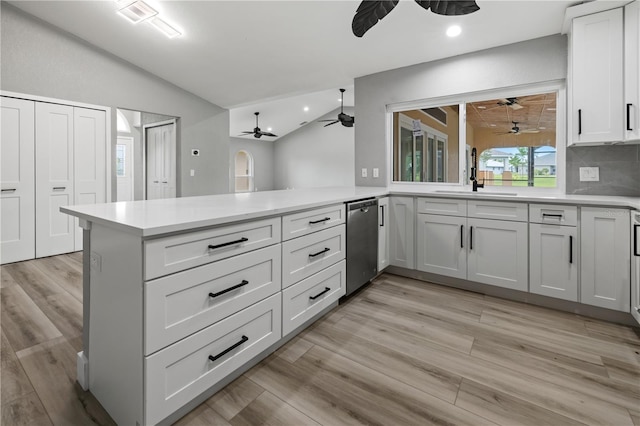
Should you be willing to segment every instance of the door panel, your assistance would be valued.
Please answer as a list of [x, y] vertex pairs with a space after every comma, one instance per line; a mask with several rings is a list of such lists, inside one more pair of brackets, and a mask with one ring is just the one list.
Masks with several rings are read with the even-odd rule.
[[176, 197], [176, 146], [175, 123], [146, 128], [146, 140], [147, 150], [146, 154], [147, 172], [147, 199], [172, 198]]
[[577, 228], [572, 226], [566, 226], [539, 224], [530, 224], [530, 292], [572, 301], [578, 301], [578, 275]]
[[35, 108], [34, 102], [30, 101], [1, 97], [1, 122], [0, 126], [2, 143], [0, 150], [0, 186], [2, 190], [0, 201], [1, 226], [0, 245], [0, 264], [35, 258], [35, 205], [34, 152], [35, 136], [34, 132]]
[[116, 157], [117, 161], [116, 171], [117, 183], [117, 201], [133, 201], [133, 138], [129, 137], [117, 137], [117, 153]]
[[466, 218], [462, 217], [434, 215], [428, 214], [418, 214], [418, 240], [417, 244], [418, 250], [418, 261], [417, 270], [464, 279], [467, 277], [466, 249], [464, 240], [466, 223]]
[[36, 257], [42, 257], [74, 251], [74, 218], [58, 211], [60, 206], [73, 204], [74, 184], [73, 180], [74, 158], [73, 130], [74, 108], [69, 106], [60, 105], [38, 102], [36, 106], [36, 124], [35, 128], [36, 142]]

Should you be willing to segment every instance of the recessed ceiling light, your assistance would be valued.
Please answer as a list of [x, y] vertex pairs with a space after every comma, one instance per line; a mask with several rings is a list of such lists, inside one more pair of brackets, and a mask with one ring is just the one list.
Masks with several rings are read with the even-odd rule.
[[490, 124], [490, 127], [496, 127], [496, 124]]
[[547, 129], [545, 128], [547, 127], [538, 127], [538, 129], [543, 130]]
[[484, 106], [479, 106], [476, 108], [481, 109], [485, 109], [488, 107]]
[[269, 128], [268, 126], [267, 131], [271, 132], [273, 130], [270, 126]]
[[461, 34], [461, 27], [457, 25], [451, 25], [446, 31], [447, 36], [451, 37], [455, 37]]
[[117, 13], [124, 17], [130, 21], [135, 24], [143, 21], [149, 18], [158, 14], [158, 12], [150, 6], [141, 0], [138, 0], [118, 10]]
[[547, 111], [556, 111], [556, 108], [546, 108]]
[[309, 107], [307, 106], [306, 106], [302, 109], [306, 112], [310, 111], [309, 110]]
[[176, 29], [160, 18], [156, 16], [149, 20], [149, 23], [169, 38], [174, 38], [183, 34]]

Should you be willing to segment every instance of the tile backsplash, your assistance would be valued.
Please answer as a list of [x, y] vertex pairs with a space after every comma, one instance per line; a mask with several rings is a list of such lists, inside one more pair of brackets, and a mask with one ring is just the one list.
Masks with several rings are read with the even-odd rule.
[[[567, 168], [566, 173], [566, 194], [595, 195], [630, 196], [640, 197], [640, 145], [608, 145], [603, 146], [569, 147], [566, 151]], [[579, 167], [599, 167], [599, 181], [595, 182], [591, 181], [581, 182], [579, 178]]]

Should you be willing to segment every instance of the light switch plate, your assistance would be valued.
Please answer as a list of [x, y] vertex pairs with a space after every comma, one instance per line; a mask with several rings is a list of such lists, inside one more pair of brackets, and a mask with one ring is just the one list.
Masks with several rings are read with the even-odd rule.
[[362, 168], [361, 175], [364, 179], [365, 178], [368, 176], [367, 169], [368, 168]]
[[579, 170], [580, 177], [580, 181], [599, 181], [599, 167], [580, 167]]
[[373, 174], [373, 178], [378, 178], [379, 176], [379, 169], [377, 168], [373, 168], [372, 171]]

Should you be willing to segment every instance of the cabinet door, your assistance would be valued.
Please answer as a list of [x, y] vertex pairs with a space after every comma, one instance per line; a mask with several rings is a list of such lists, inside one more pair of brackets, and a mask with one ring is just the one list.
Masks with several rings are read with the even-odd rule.
[[414, 269], [414, 224], [415, 218], [414, 197], [398, 197], [394, 196], [390, 198], [390, 223], [391, 229], [389, 230], [390, 240], [390, 264], [396, 266], [402, 267], [410, 269]]
[[25, 100], [1, 97], [1, 117], [0, 182], [1, 191], [0, 206], [0, 217], [1, 223], [0, 244], [1, 264], [35, 258], [35, 198], [34, 175], [34, 102]]
[[467, 279], [467, 263], [465, 243], [465, 232], [466, 218], [460, 217], [426, 214], [418, 214], [417, 249], [417, 270], [464, 279]]
[[581, 207], [581, 242], [580, 259], [581, 281], [580, 287], [581, 293], [580, 303], [593, 305], [626, 312], [630, 312], [630, 235], [629, 228], [630, 214], [629, 210]]
[[73, 120], [74, 116], [73, 107], [41, 102], [36, 102], [36, 174], [36, 257], [44, 257], [74, 251], [74, 218], [59, 211], [60, 207], [74, 204], [73, 200], [74, 192], [74, 167]]
[[[106, 202], [106, 140], [105, 111], [81, 108], [74, 108], [74, 193], [73, 204], [80, 205], [102, 203]], [[75, 238], [74, 249], [78, 251], [82, 250], [82, 233], [78, 226], [78, 219], [75, 218]]]
[[378, 200], [378, 221], [379, 225], [378, 232], [378, 271], [380, 272], [389, 265], [389, 197], [383, 197]]
[[539, 224], [530, 224], [530, 292], [543, 295], [573, 301], [578, 301], [578, 269], [577, 238], [577, 228], [572, 226], [566, 226]]
[[624, 36], [625, 44], [625, 98], [624, 102], [625, 112], [625, 140], [632, 140], [636, 141], [640, 140], [640, 1], [636, 1], [624, 7], [624, 11], [625, 17], [625, 32]]
[[620, 8], [573, 19], [571, 39], [570, 110], [569, 141], [573, 143], [591, 143], [618, 142], [622, 140], [623, 116], [623, 23], [622, 8]]
[[528, 223], [468, 218], [467, 223], [469, 228], [468, 269], [468, 280], [523, 291], [528, 291]]
[[640, 212], [633, 212], [631, 223], [632, 228], [631, 267], [631, 283], [632, 287], [631, 292], [632, 297], [631, 308], [631, 313], [636, 320], [640, 325]]

